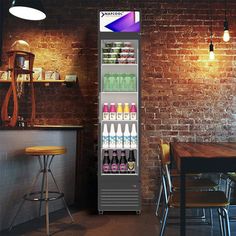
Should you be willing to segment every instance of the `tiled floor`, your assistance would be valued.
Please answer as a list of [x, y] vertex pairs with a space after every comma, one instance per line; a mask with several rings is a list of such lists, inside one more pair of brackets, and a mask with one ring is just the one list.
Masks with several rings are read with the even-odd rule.
[[[51, 215], [51, 223], [50, 227], [52, 235], [59, 236], [150, 236], [159, 235], [159, 230], [160, 226], [158, 218], [154, 215], [155, 207], [153, 206], [143, 207], [141, 215], [137, 215], [134, 213], [110, 213], [106, 212], [102, 215], [92, 214], [86, 211], [78, 211], [72, 208], [73, 216], [75, 220], [74, 224], [70, 224], [70, 220], [67, 216], [64, 210], [59, 211]], [[44, 219], [42, 218], [14, 227], [11, 232], [0, 232], [0, 236], [40, 236], [45, 235], [45, 229], [43, 223]], [[205, 225], [201, 226], [197, 225], [188, 225], [187, 230], [187, 235], [194, 236], [215, 236], [220, 235], [219, 230], [218, 219], [214, 213], [214, 225], [213, 229], [209, 226]], [[165, 233], [165, 236], [179, 236], [179, 229], [178, 225], [169, 224]], [[236, 235], [236, 222], [231, 224], [231, 230], [232, 236]]]

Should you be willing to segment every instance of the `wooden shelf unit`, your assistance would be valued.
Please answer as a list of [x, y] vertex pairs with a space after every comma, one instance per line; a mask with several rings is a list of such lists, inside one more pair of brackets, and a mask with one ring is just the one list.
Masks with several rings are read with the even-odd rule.
[[[76, 81], [72, 81], [60, 80], [33, 80], [33, 83], [76, 83]], [[12, 81], [10, 80], [1, 80], [0, 78], [0, 83], [9, 83]], [[23, 80], [23, 82], [27, 83], [31, 83], [30, 82], [29, 80]], [[18, 82], [22, 82], [20, 81], [18, 80]]]

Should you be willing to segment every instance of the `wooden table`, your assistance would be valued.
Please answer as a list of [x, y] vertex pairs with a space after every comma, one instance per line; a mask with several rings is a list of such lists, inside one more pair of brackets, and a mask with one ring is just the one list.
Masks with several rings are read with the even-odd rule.
[[236, 143], [234, 142], [230, 143], [227, 142], [223, 143], [171, 143], [172, 153], [177, 164], [177, 167], [180, 172], [181, 176], [180, 181], [181, 192], [180, 215], [180, 235], [185, 236], [186, 234], [185, 230], [186, 222], [185, 215], [186, 217], [185, 208], [185, 174], [191, 172], [223, 172], [236, 171]]

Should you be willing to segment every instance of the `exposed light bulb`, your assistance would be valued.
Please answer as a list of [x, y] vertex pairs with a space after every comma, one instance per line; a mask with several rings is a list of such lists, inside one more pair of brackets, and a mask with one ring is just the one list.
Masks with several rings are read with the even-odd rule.
[[224, 22], [224, 29], [223, 40], [226, 42], [228, 42], [230, 39], [229, 31], [228, 22], [226, 19]]
[[209, 55], [209, 59], [212, 60], [216, 59], [215, 58], [215, 56], [214, 51], [210, 51]]
[[223, 39], [226, 43], [227, 42], [230, 40], [229, 30], [224, 30]]
[[215, 59], [214, 48], [214, 44], [213, 46], [212, 41], [209, 46], [209, 58], [210, 60], [214, 60]]

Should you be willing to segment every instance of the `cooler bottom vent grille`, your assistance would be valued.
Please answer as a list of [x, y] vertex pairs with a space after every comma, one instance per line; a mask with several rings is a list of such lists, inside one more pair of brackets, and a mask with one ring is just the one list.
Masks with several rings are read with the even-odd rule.
[[102, 189], [100, 193], [100, 202], [102, 207], [138, 207], [139, 205], [139, 191], [135, 189]]

